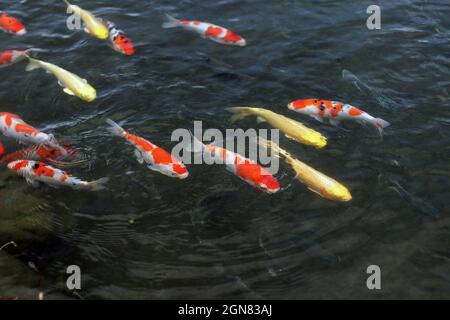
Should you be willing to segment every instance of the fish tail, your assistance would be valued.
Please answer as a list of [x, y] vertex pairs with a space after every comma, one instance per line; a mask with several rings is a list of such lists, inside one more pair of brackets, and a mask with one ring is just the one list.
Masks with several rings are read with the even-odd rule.
[[106, 188], [106, 184], [110, 181], [108, 180], [110, 179], [105, 177], [88, 183], [89, 189], [92, 191], [98, 191], [105, 190]]
[[108, 119], [107, 118], [106, 123], [110, 125], [109, 130], [112, 134], [121, 136], [125, 131], [122, 127], [117, 124], [117, 123], [110, 119]]
[[71, 2], [70, 4], [67, 0], [63, 0], [66, 4], [67, 6], [71, 6]]
[[180, 20], [177, 19], [169, 15], [170, 14], [165, 14], [167, 21], [162, 24], [162, 28], [172, 28], [176, 27], [180, 25]]
[[38, 60], [31, 58], [26, 52], [25, 56], [29, 59], [29, 64], [27, 65], [25, 70], [28, 72], [33, 70], [38, 69], [41, 67], [38, 62]]
[[242, 119], [249, 116], [254, 115], [254, 113], [251, 107], [234, 107], [230, 108], [227, 108], [226, 110], [234, 114], [231, 119], [232, 122], [234, 122]]
[[390, 124], [390, 123], [380, 118], [376, 118], [375, 121], [375, 125], [379, 132], [382, 137], [383, 135], [383, 129], [391, 125]]

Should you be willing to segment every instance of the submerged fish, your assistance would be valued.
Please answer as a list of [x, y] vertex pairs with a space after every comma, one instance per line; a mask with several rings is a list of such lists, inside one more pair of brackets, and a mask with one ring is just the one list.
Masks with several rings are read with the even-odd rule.
[[345, 202], [350, 201], [352, 197], [348, 189], [343, 185], [337, 181], [316, 170], [292, 156], [286, 151], [273, 142], [259, 138], [260, 144], [271, 149], [284, 157], [287, 164], [289, 164], [296, 173], [297, 178], [308, 187], [308, 189], [324, 198], [335, 201]]
[[25, 50], [6, 50], [4, 51], [0, 51], [0, 68], [6, 67], [18, 62], [21, 61], [26, 58], [27, 51]]
[[87, 162], [87, 159], [80, 159], [80, 158], [76, 150], [68, 146], [63, 146], [60, 148], [58, 148], [42, 145], [38, 146], [31, 146], [14, 152], [6, 155], [1, 158], [0, 162], [7, 164], [14, 161], [21, 160], [30, 160], [41, 161], [53, 164], [59, 166], [66, 166], [66, 167], [79, 165]]
[[21, 36], [21, 35], [25, 35], [27, 32], [25, 26], [17, 19], [9, 15], [5, 12], [4, 11], [0, 11], [0, 30], [2, 30], [5, 32]]
[[156, 171], [170, 177], [182, 179], [187, 178], [189, 173], [187, 169], [183, 163], [171, 154], [165, 150], [140, 137], [131, 134], [126, 131], [116, 123], [108, 118], [107, 122], [110, 126], [110, 131], [115, 135], [122, 137], [135, 147], [135, 155], [139, 163], [143, 164], [145, 162], [150, 170]]
[[239, 178], [252, 186], [270, 194], [278, 192], [280, 189], [280, 184], [276, 178], [267, 170], [257, 163], [236, 153], [220, 147], [215, 146], [211, 144], [205, 145], [193, 136], [194, 140], [192, 151], [200, 151], [209, 155], [216, 159], [218, 159], [225, 163], [227, 170], [239, 177]]
[[317, 148], [323, 148], [327, 143], [327, 139], [318, 132], [305, 126], [299, 122], [268, 110], [267, 109], [250, 107], [235, 107], [227, 109], [227, 110], [235, 114], [232, 119], [233, 121], [250, 116], [256, 116], [258, 121], [261, 122], [266, 121], [276, 128], [281, 130], [286, 136], [288, 138], [304, 144], [313, 146]]
[[390, 109], [390, 107], [396, 107], [398, 106], [396, 102], [390, 98], [387, 97], [373, 89], [363, 82], [355, 75], [348, 70], [344, 69], [342, 72], [342, 78], [354, 84], [357, 89], [366, 94], [370, 96], [381, 106], [385, 108]]
[[201, 35], [202, 38], [208, 39], [221, 44], [230, 45], [240, 46], [242, 47], [246, 45], [246, 41], [240, 36], [225, 28], [219, 26], [204, 22], [184, 20], [179, 20], [169, 15], [166, 14], [167, 22], [163, 23], [162, 28], [168, 28], [181, 27], [189, 30], [194, 31]]
[[125, 55], [134, 55], [135, 51], [133, 44], [130, 38], [126, 36], [124, 32], [116, 27], [111, 21], [104, 20], [104, 25], [108, 28], [109, 34], [109, 40], [113, 49], [116, 51], [121, 53]]
[[90, 102], [96, 99], [96, 91], [87, 81], [72, 73], [64, 69], [53, 64], [32, 58], [27, 56], [30, 62], [26, 68], [26, 71], [30, 71], [41, 68], [54, 75], [58, 80], [59, 85], [64, 88], [63, 91], [67, 94], [74, 96], [76, 96], [85, 101]]
[[90, 182], [83, 181], [59, 169], [54, 168], [45, 163], [29, 160], [18, 160], [8, 164], [9, 169], [14, 171], [19, 175], [25, 178], [28, 183], [34, 187], [38, 187], [41, 182], [52, 187], [68, 187], [77, 190], [82, 190], [97, 191], [105, 189], [105, 185], [109, 179], [105, 178]]
[[307, 115], [323, 123], [324, 119], [328, 119], [331, 125], [339, 125], [342, 120], [352, 120], [357, 122], [370, 124], [376, 127], [381, 135], [383, 134], [383, 129], [390, 125], [390, 123], [380, 118], [376, 118], [363, 111], [358, 108], [351, 105], [336, 101], [325, 100], [321, 100], [313, 98], [308, 99], [302, 99], [294, 101], [288, 104], [289, 109], [302, 114]]
[[0, 112], [0, 129], [3, 134], [7, 137], [13, 138], [15, 140], [25, 144], [44, 145], [61, 149], [57, 141], [53, 135], [44, 133], [33, 127], [24, 122], [19, 116], [10, 113], [4, 112]]
[[84, 30], [87, 33], [102, 40], [107, 39], [109, 35], [108, 28], [105, 26], [100, 18], [98, 18], [88, 11], [81, 8], [79, 6], [70, 4], [67, 0], [64, 0], [68, 7], [68, 12], [74, 13], [76, 15], [80, 17], [83, 22], [85, 27]]

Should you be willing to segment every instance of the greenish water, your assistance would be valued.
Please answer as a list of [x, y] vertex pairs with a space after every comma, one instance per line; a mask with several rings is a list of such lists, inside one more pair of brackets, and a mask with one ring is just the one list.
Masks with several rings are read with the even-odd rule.
[[[24, 21], [29, 33], [22, 38], [0, 33], [0, 50], [27, 47], [37, 48], [35, 55], [85, 77], [98, 91], [98, 99], [89, 105], [63, 93], [53, 77], [41, 71], [26, 73], [24, 63], [0, 70], [0, 110], [19, 114], [29, 123], [75, 144], [95, 159], [91, 166], [73, 169], [73, 174], [88, 179], [110, 176], [109, 190], [96, 194], [45, 188], [34, 189], [2, 168], [0, 172], [0, 245], [12, 240], [19, 244], [0, 251], [0, 295], [33, 298], [42, 290], [47, 298], [116, 298], [139, 299], [214, 298], [258, 299], [349, 298], [448, 298], [450, 294], [450, 220], [448, 204], [450, 186], [449, 21], [449, 1], [381, 1], [382, 30], [368, 30], [366, 9], [372, 1], [76, 1], [83, 7], [119, 25], [136, 43], [137, 55], [128, 58], [111, 50], [107, 45], [81, 32], [72, 32], [65, 28], [65, 7], [62, 1], [4, 1], [0, 7]], [[351, 190], [354, 200], [343, 205], [322, 199], [293, 179], [293, 171], [283, 165], [278, 176], [286, 189], [271, 197], [245, 184], [219, 166], [189, 166], [190, 177], [180, 182], [154, 173], [136, 163], [131, 148], [107, 133], [105, 119], [110, 117], [167, 149], [174, 145], [169, 138], [175, 128], [192, 128], [193, 120], [200, 120], [209, 128], [269, 127], [251, 120], [233, 125], [225, 108], [243, 104], [261, 106], [301, 121], [328, 136], [329, 146], [319, 151], [282, 138], [281, 144], [302, 160], [342, 182]], [[310, 97], [344, 100], [390, 122], [382, 142], [373, 129], [351, 124], [333, 127], [288, 111], [285, 105], [292, 100]], [[182, 30], [160, 28], [165, 12], [182, 18], [202, 20], [228, 27], [247, 38], [247, 48], [221, 46]], [[82, 288], [76, 296], [65, 288], [66, 266], [78, 264], [82, 271]], [[368, 291], [366, 268], [373, 264], [382, 267], [382, 291]], [[348, 75], [342, 78], [342, 70], [348, 70], [359, 79], [358, 88]], [[1, 138], [8, 149], [17, 147], [12, 141]]]

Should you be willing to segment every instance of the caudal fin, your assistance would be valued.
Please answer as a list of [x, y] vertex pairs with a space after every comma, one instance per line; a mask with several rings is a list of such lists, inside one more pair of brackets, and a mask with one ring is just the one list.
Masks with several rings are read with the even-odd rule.
[[70, 6], [71, 4], [66, 0], [62, 0], [67, 4], [65, 5]]
[[109, 178], [102, 178], [97, 180], [89, 183], [89, 187], [91, 191], [100, 191], [106, 189], [106, 185], [109, 181]]
[[38, 69], [41, 67], [38, 61], [38, 60], [32, 58], [27, 54], [24, 55], [29, 59], [29, 64], [26, 66], [25, 70], [28, 72], [33, 70]]
[[173, 28], [179, 26], [181, 22], [177, 19], [167, 14], [165, 15], [167, 20], [167, 21], [162, 24], [162, 28]]
[[226, 110], [234, 114], [231, 119], [232, 122], [243, 119], [244, 118], [249, 116], [254, 115], [254, 114], [251, 107], [234, 107], [230, 108], [227, 108]]
[[391, 125], [390, 124], [390, 123], [380, 118], [376, 118], [378, 119], [375, 119], [375, 125], [379, 132], [382, 137], [383, 135], [384, 130], [383, 129]]
[[107, 118], [106, 123], [110, 125], [110, 126], [108, 129], [112, 134], [121, 136], [125, 131], [122, 127], [117, 124], [117, 123], [110, 119], [108, 119]]

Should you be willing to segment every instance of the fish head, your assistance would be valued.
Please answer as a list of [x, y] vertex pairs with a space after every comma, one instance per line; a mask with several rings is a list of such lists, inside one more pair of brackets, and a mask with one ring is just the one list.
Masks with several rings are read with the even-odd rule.
[[301, 113], [305, 114], [309, 114], [311, 109], [312, 110], [313, 110], [321, 106], [320, 100], [312, 98], [308, 98], [310, 99], [302, 99], [296, 100], [288, 104], [288, 108], [291, 110]]
[[189, 173], [186, 167], [181, 163], [177, 162], [172, 165], [174, 176], [180, 179], [184, 179], [188, 177]]
[[88, 84], [87, 83], [79, 93], [81, 99], [88, 102], [91, 102], [96, 99], [97, 95], [96, 90], [90, 85]]
[[280, 189], [280, 184], [278, 180], [273, 176], [269, 174], [262, 174], [260, 181], [258, 183], [258, 187], [267, 193], [271, 194], [274, 193], [278, 192]]
[[234, 33], [233, 32], [228, 30], [224, 38], [222, 39], [227, 43], [232, 44], [238, 46], [242, 46], [240, 47], [246, 46], [246, 40], [239, 35]]
[[4, 15], [0, 15], [0, 25], [4, 26], [4, 28], [17, 35], [22, 35], [26, 34], [26, 29], [24, 25], [17, 19], [6, 14], [2, 14]]
[[118, 51], [126, 55], [133, 55], [135, 52], [135, 50], [132, 42], [131, 39], [124, 34], [123, 33], [119, 33], [113, 40], [114, 45]]
[[337, 201], [346, 202], [352, 200], [352, 196], [348, 189], [339, 183], [338, 185], [326, 191], [327, 195], [327, 197]]
[[6, 166], [11, 170], [19, 172], [24, 168], [28, 167], [28, 166], [30, 163], [30, 161], [26, 160], [18, 160], [16, 161], [11, 162]]

